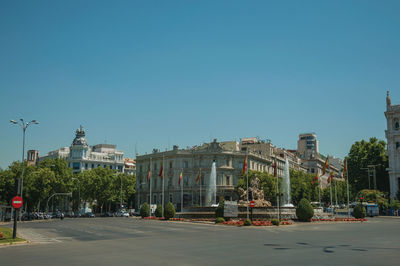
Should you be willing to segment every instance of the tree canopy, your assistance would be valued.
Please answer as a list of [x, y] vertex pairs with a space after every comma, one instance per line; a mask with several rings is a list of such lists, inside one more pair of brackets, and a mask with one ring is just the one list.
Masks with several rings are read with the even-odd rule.
[[352, 145], [347, 158], [348, 160], [349, 183], [352, 185], [353, 193], [356, 193], [363, 189], [374, 189], [373, 177], [368, 178], [368, 171], [362, 168], [368, 168], [369, 165], [376, 165], [376, 178], [377, 190], [388, 192], [389, 190], [389, 181], [388, 174], [386, 170], [388, 166], [388, 161], [386, 153], [386, 145], [385, 141], [374, 138], [370, 138], [370, 141], [360, 140], [362, 141], [357, 141]]
[[[45, 210], [48, 198], [55, 193], [67, 193], [72, 192], [72, 200], [73, 204], [72, 209], [78, 209], [79, 193], [81, 202], [95, 203], [97, 207], [107, 205], [109, 209], [113, 206], [119, 206], [121, 193], [123, 202], [132, 202], [135, 191], [136, 176], [117, 172], [106, 168], [96, 168], [92, 170], [87, 170], [81, 173], [75, 175], [69, 167], [65, 159], [48, 159], [39, 163], [38, 166], [31, 166], [25, 165], [23, 191], [24, 203], [28, 210]], [[18, 162], [13, 162], [7, 169], [0, 171], [0, 203], [9, 205], [12, 197], [16, 195], [16, 179], [21, 177], [22, 163]]]

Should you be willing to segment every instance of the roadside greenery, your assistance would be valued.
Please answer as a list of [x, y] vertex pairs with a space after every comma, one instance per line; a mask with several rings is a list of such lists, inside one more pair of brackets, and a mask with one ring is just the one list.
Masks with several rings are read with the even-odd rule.
[[361, 168], [366, 168], [370, 165], [376, 165], [376, 177], [377, 189], [384, 192], [389, 192], [389, 180], [386, 168], [388, 168], [388, 161], [386, 153], [386, 145], [385, 141], [374, 138], [370, 138], [370, 141], [360, 140], [362, 141], [357, 141], [352, 145], [348, 155], [348, 162], [349, 182], [352, 186], [352, 189], [354, 194], [365, 188], [373, 187], [373, 181], [371, 177], [369, 182], [368, 179], [368, 172]]
[[162, 217], [163, 212], [163, 208], [162, 205], [158, 205], [155, 211], [155, 216], [158, 217]]
[[314, 210], [310, 203], [307, 199], [304, 198], [300, 200], [300, 201], [296, 208], [296, 214], [297, 218], [301, 221], [308, 222], [310, 222], [314, 214]]
[[150, 209], [149, 205], [145, 202], [141, 207], [140, 211], [140, 215], [142, 218], [149, 217], [150, 215]]
[[11, 228], [0, 227], [0, 244], [10, 243], [11, 244], [15, 242], [18, 242], [25, 241], [25, 239], [19, 238], [18, 237], [14, 239], [12, 238], [13, 232]]
[[366, 211], [365, 207], [361, 204], [359, 204], [355, 206], [353, 210], [353, 216], [356, 218], [364, 218], [366, 215]]
[[[101, 206], [103, 206], [103, 211], [115, 209], [119, 206], [121, 187], [122, 184], [122, 198], [123, 202], [133, 202], [133, 197], [135, 190], [136, 177], [132, 175], [123, 174], [107, 168], [97, 168], [74, 175], [71, 168], [69, 168], [66, 159], [48, 159], [40, 162], [38, 166], [29, 166], [25, 164], [23, 189], [24, 201], [24, 205], [28, 211], [41, 210], [45, 210], [49, 197], [55, 193], [67, 193], [72, 192], [72, 198], [67, 198], [64, 196], [54, 196], [54, 204], [65, 202], [67, 206], [72, 201], [72, 210], [77, 210], [79, 201], [79, 189], [81, 202], [95, 203], [95, 211], [100, 211]], [[22, 163], [18, 162], [13, 162], [7, 169], [0, 171], [0, 204], [9, 205], [11, 198], [16, 195], [15, 180], [21, 176]]]
[[175, 209], [174, 205], [170, 202], [166, 205], [164, 212], [165, 219], [167, 220], [174, 217], [175, 215]]

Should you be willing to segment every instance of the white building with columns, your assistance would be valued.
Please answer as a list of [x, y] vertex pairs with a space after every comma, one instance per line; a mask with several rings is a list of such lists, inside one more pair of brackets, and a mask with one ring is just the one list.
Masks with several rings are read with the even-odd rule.
[[389, 168], [388, 168], [390, 187], [390, 197], [396, 197], [400, 188], [400, 105], [392, 105], [388, 90], [386, 100], [386, 108], [385, 116], [387, 120], [387, 129], [385, 133], [387, 141], [387, 153], [389, 161]]

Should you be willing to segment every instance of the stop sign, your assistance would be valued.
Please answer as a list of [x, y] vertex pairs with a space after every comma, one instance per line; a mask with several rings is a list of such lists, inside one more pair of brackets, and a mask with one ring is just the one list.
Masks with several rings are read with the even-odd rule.
[[254, 201], [250, 201], [250, 204], [249, 204], [251, 208], [254, 208], [255, 206], [255, 202]]
[[23, 203], [23, 199], [19, 196], [15, 196], [12, 200], [12, 206], [16, 209], [20, 209], [18, 208], [22, 207]]

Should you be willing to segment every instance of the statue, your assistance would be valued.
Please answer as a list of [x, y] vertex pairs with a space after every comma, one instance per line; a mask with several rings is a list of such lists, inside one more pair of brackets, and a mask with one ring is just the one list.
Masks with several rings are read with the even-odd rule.
[[387, 91], [387, 95], [386, 100], [387, 106], [391, 106], [391, 99], [389, 93], [389, 91]]
[[[260, 188], [260, 181], [258, 178], [254, 178], [249, 185], [248, 192], [249, 190], [249, 200], [252, 199], [255, 203], [255, 207], [270, 207], [271, 203], [270, 202], [265, 200], [264, 197], [264, 192], [262, 188]], [[247, 202], [247, 191], [239, 186], [238, 190], [239, 198], [239, 205], [246, 206]]]

